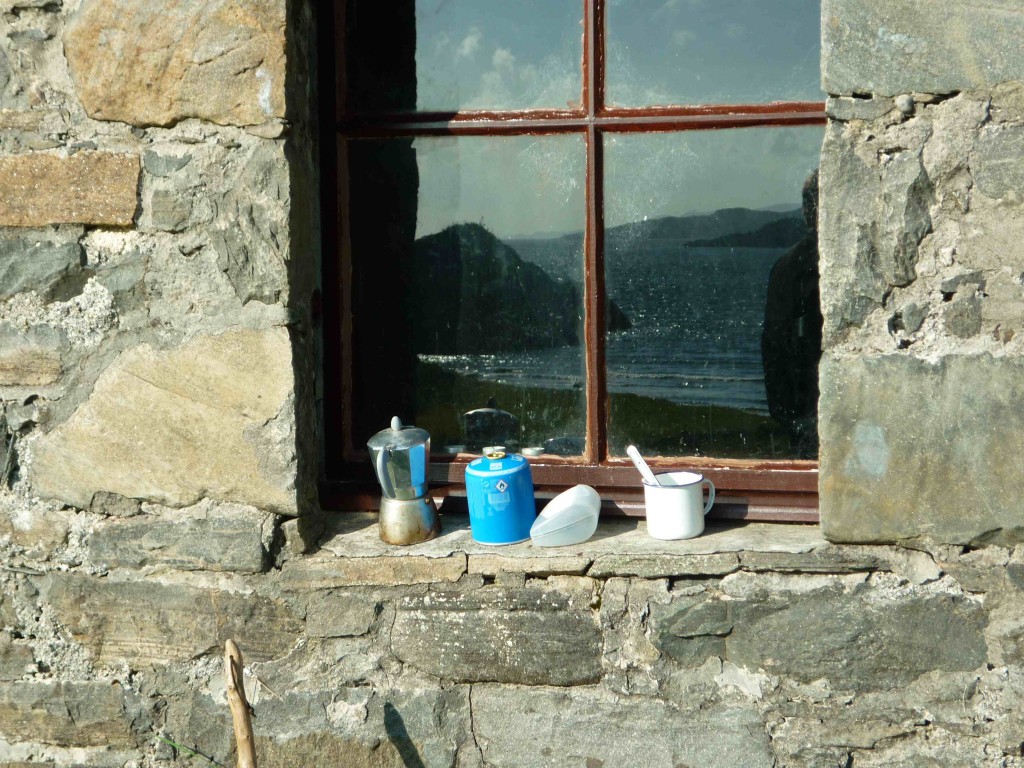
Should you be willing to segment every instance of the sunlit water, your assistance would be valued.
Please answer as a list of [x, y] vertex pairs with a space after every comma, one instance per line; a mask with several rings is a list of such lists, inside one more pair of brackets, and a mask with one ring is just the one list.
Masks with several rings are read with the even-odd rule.
[[[785, 249], [753, 248], [685, 248], [672, 242], [642, 242], [609, 247], [606, 281], [610, 295], [631, 321], [632, 329], [610, 334], [607, 342], [608, 390], [660, 398], [679, 404], [709, 404], [727, 406], [761, 414], [768, 414], [760, 346], [768, 278], [771, 268]], [[558, 389], [584, 387], [583, 347], [565, 347], [492, 355], [421, 356], [448, 369], [495, 382]], [[581, 258], [573, 241], [557, 240], [517, 240], [511, 243], [523, 258], [536, 263], [554, 277], [579, 280]]]

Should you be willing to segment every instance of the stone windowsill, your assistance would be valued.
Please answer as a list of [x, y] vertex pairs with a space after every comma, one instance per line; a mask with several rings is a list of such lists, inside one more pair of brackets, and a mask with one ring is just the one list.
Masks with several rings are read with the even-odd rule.
[[659, 578], [686, 576], [722, 576], [742, 569], [834, 573], [877, 568], [878, 555], [867, 548], [836, 547], [824, 540], [818, 526], [759, 523], [710, 523], [704, 534], [691, 540], [661, 541], [647, 536], [645, 521], [636, 519], [602, 520], [593, 538], [579, 545], [544, 549], [529, 542], [495, 547], [473, 542], [466, 517], [442, 515], [442, 535], [433, 541], [406, 547], [387, 545], [379, 539], [375, 513], [347, 513], [334, 516], [326, 533], [314, 553], [291, 559], [282, 567], [282, 577], [292, 588], [317, 588], [358, 585], [390, 585], [456, 581], [466, 573], [492, 577], [505, 572], [541, 577], [559, 575], [605, 578], [616, 576]]

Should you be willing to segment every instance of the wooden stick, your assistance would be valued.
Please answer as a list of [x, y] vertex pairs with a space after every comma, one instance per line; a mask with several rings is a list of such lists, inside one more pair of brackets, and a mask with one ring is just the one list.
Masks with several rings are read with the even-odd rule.
[[228, 639], [225, 644], [225, 673], [227, 696], [233, 720], [233, 728], [238, 756], [237, 768], [256, 768], [256, 757], [250, 707], [246, 699], [242, 674], [243, 662], [241, 652], [233, 640]]

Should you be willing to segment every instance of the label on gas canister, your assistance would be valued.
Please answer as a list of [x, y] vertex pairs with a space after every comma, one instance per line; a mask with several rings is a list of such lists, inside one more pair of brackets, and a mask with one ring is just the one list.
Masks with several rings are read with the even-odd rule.
[[474, 540], [486, 544], [502, 544], [519, 542], [529, 538], [530, 527], [536, 516], [533, 488], [529, 465], [522, 456], [515, 454], [499, 455], [495, 452], [470, 462], [466, 470], [466, 485], [469, 507], [471, 528]]

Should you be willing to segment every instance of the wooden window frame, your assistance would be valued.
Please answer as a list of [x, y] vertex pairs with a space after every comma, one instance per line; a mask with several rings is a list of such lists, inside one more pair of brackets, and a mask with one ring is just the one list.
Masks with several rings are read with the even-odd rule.
[[[586, 380], [586, 448], [583, 457], [546, 456], [530, 462], [539, 499], [581, 482], [600, 491], [606, 512], [643, 516], [643, 496], [636, 472], [627, 458], [608, 457], [608, 402], [604, 323], [603, 135], [618, 133], [656, 133], [745, 127], [826, 125], [825, 102], [801, 101], [693, 106], [612, 107], [605, 101], [606, 0], [582, 0], [584, 13], [582, 106], [578, 109], [346, 114], [342, 44], [345, 0], [336, 0], [321, 11], [318, 67], [322, 93], [321, 114], [323, 201], [323, 252], [324, 406], [324, 473], [320, 486], [321, 502], [326, 509], [377, 509], [380, 494], [368, 461], [351, 439], [350, 420], [354, 372], [351, 363], [351, 294], [352, 255], [347, 223], [349, 194], [344, 145], [348, 139], [437, 136], [496, 136], [574, 134], [584, 136], [586, 152], [584, 311]], [[700, 457], [654, 457], [649, 462], [656, 468], [696, 468], [715, 482], [719, 494], [712, 516], [734, 519], [817, 522], [818, 462], [805, 460], [743, 460]], [[433, 493], [449, 507], [464, 504], [464, 468], [472, 456], [432, 456], [430, 475]]]

